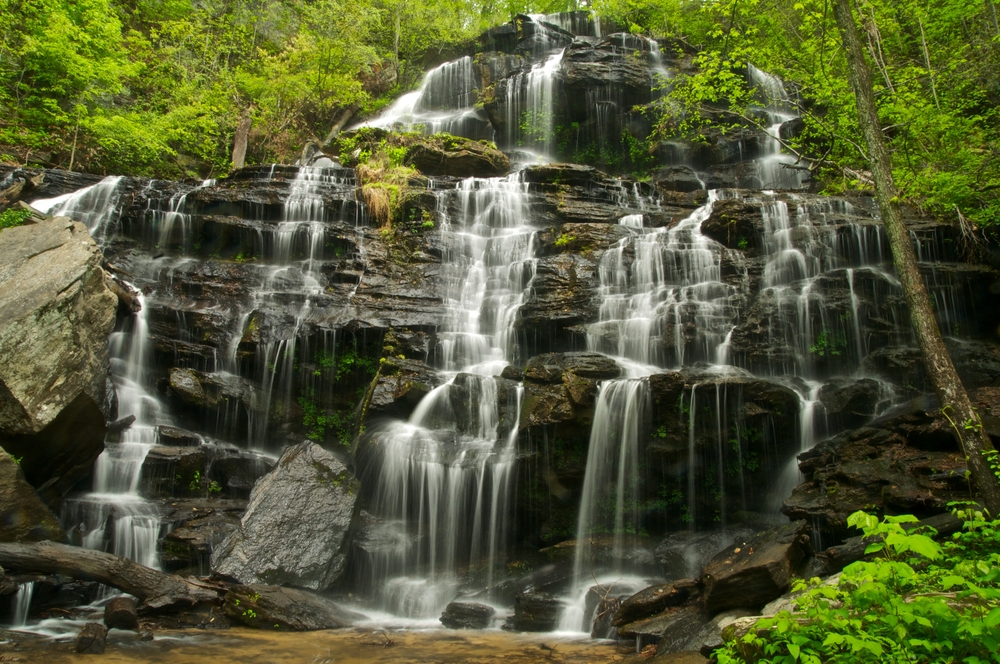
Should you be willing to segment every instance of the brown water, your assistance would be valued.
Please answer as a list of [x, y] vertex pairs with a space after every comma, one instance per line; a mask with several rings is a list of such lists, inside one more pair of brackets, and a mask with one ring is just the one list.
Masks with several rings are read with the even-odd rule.
[[221, 632], [158, 630], [152, 642], [138, 642], [134, 632], [111, 631], [107, 648], [103, 656], [75, 654], [73, 642], [60, 643], [13, 635], [17, 645], [8, 642], [0, 646], [0, 661], [44, 662], [48, 664], [85, 663], [159, 663], [180, 664], [261, 663], [355, 664], [375, 662], [417, 662], [424, 664], [469, 663], [518, 663], [549, 662], [565, 664], [619, 662], [634, 651], [607, 641], [492, 631], [454, 631], [450, 630], [374, 632], [360, 629], [297, 633], [265, 632], [239, 628]]

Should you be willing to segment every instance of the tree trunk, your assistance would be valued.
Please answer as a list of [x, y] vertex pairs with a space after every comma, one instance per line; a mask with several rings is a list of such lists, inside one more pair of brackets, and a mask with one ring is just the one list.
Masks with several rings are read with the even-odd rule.
[[112, 586], [138, 598], [142, 602], [141, 609], [160, 610], [191, 606], [204, 602], [218, 602], [220, 597], [217, 592], [187, 581], [177, 576], [160, 572], [127, 559], [103, 552], [46, 541], [36, 544], [24, 544], [8, 543], [0, 544], [0, 566], [6, 569], [29, 573], [62, 574], [81, 580], [96, 581]]
[[342, 112], [339, 118], [332, 127], [325, 138], [322, 144], [323, 148], [327, 147], [339, 134], [340, 132], [357, 110], [356, 106], [351, 105]]
[[250, 109], [246, 109], [243, 114], [235, 132], [234, 145], [232, 155], [233, 168], [238, 169], [244, 167], [249, 134], [252, 124], [252, 118]]
[[930, 378], [945, 414], [953, 423], [956, 434], [963, 448], [973, 484], [993, 517], [1000, 515], [1000, 485], [983, 454], [994, 449], [963, 386], [944, 343], [902, 214], [893, 179], [889, 152], [877, 115], [870, 71], [866, 62], [857, 27], [848, 0], [833, 0], [835, 18], [843, 38], [847, 58], [850, 81], [855, 93], [860, 127], [866, 141], [879, 209], [918, 343]]

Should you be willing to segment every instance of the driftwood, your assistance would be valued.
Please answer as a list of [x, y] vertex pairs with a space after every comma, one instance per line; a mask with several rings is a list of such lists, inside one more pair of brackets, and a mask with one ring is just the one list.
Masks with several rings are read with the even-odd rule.
[[218, 603], [220, 594], [208, 586], [189, 581], [175, 575], [163, 573], [130, 560], [112, 554], [51, 542], [45, 541], [37, 544], [0, 543], [0, 566], [21, 572], [49, 574], [63, 574], [77, 579], [104, 583], [136, 597], [141, 603], [139, 609], [149, 611], [185, 608], [205, 602]]

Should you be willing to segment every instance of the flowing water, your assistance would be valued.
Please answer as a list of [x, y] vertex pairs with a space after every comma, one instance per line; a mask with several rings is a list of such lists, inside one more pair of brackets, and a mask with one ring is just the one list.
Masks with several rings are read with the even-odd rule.
[[[821, 402], [821, 391], [832, 379], [858, 379], [862, 361], [877, 347], [910, 342], [881, 226], [847, 204], [785, 193], [714, 190], [692, 214], [667, 226], [651, 227], [658, 206], [635, 186], [611, 183], [604, 187], [621, 208], [621, 240], [600, 256], [597, 319], [585, 328], [586, 349], [615, 358], [623, 375], [599, 384], [575, 527], [572, 580], [559, 630], [589, 633], [588, 595], [594, 582], [624, 595], [644, 587], [657, 573], [639, 553], [647, 548], [646, 465], [654, 409], [650, 384], [660, 374], [680, 373], [685, 381], [677, 412], [686, 429], [684, 462], [671, 469], [682, 495], [672, 506], [692, 530], [728, 526], [753, 503], [750, 488], [726, 478], [726, 462], [743, 468], [749, 441], [774, 435], [748, 427], [743, 411], [746, 384], [762, 381], [797, 395], [791, 439], [769, 460], [774, 482], [763, 510], [771, 517], [800, 478], [794, 456], [836, 430]], [[287, 442], [272, 415], [293, 412], [306, 394], [330, 401], [336, 386], [320, 371], [298, 371], [312, 360], [335, 361], [352, 311], [329, 306], [329, 290], [347, 288], [352, 299], [366, 279], [367, 210], [355, 198], [354, 172], [333, 165], [296, 168], [273, 165], [245, 175], [277, 187], [288, 185], [280, 203], [239, 201], [205, 212], [198, 197], [216, 182], [171, 187], [152, 181], [142, 190], [149, 203], [141, 228], [122, 228], [118, 212], [127, 181], [116, 177], [34, 206], [82, 220], [102, 246], [127, 237], [148, 250], [131, 265], [143, 308], [111, 337], [112, 375], [119, 394], [119, 417], [135, 415], [135, 423], [111, 441], [95, 465], [92, 492], [66, 501], [62, 520], [73, 541], [156, 566], [156, 541], [166, 530], [155, 505], [140, 495], [142, 465], [162, 426], [177, 424], [155, 388], [153, 326], [169, 316], [177, 329], [172, 366], [196, 368], [244, 391], [206, 424], [205, 438], [273, 454]], [[371, 529], [380, 543], [356, 563], [365, 606], [413, 621], [433, 620], [457, 596], [500, 605], [495, 588], [516, 544], [513, 518], [523, 386], [500, 374], [525, 362], [515, 331], [520, 308], [531, 299], [540, 247], [530, 188], [521, 172], [505, 178], [434, 181], [442, 257], [437, 277], [444, 311], [428, 361], [441, 376], [406, 420], [389, 421], [364, 435], [356, 461]], [[502, 119], [495, 139], [521, 162], [551, 162], [560, 151], [556, 137], [567, 34], [599, 38], [600, 23], [581, 13], [539, 19], [526, 65], [495, 88]], [[402, 97], [368, 126], [493, 139], [493, 129], [478, 105], [477, 75], [472, 59], [465, 57], [430, 70], [418, 90]], [[799, 189], [805, 181], [779, 142], [781, 126], [797, 117], [793, 100], [779, 80], [750, 66], [749, 73], [770, 123], [761, 153], [750, 155], [759, 187]], [[761, 229], [732, 249], [704, 229], [717, 205], [734, 200], [760, 207]], [[590, 93], [585, 114], [599, 144], [619, 133], [624, 102], [610, 91]], [[948, 328], [965, 321], [964, 298], [946, 274], [934, 274], [931, 289]], [[243, 299], [196, 289], [217, 269], [239, 271], [248, 295]], [[333, 253], [350, 244], [355, 264], [332, 279], [328, 264]], [[666, 80], [671, 74], [655, 42], [649, 44], [650, 76]], [[219, 320], [221, 343], [202, 343], [204, 318]], [[931, 260], [940, 243], [918, 241], [918, 249]], [[231, 240], [230, 245], [207, 247], [212, 232]], [[252, 339], [261, 320], [269, 320], [269, 334]], [[880, 408], [895, 399], [890, 386], [884, 386]], [[754, 331], [742, 325], [750, 315], [761, 321]], [[751, 312], [749, 294], [761, 291]]]
[[361, 470], [362, 482], [370, 494], [370, 509], [397, 544], [377, 553], [367, 566], [372, 572], [366, 589], [376, 591], [379, 608], [413, 618], [436, 616], [457, 593], [456, 571], [470, 564], [483, 564], [482, 577], [489, 588], [509, 539], [513, 472], [521, 398], [521, 386], [497, 377], [516, 354], [512, 326], [534, 276], [536, 231], [527, 221], [527, 186], [517, 174], [505, 178], [464, 180], [453, 190], [438, 193], [445, 250], [442, 277], [446, 315], [438, 334], [437, 363], [449, 379], [426, 395], [408, 420], [390, 423], [369, 443], [371, 457]]

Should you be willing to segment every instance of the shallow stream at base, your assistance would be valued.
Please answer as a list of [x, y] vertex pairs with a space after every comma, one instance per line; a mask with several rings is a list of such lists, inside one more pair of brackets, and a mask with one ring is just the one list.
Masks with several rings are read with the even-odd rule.
[[[108, 664], [131, 663], [195, 664], [225, 662], [267, 663], [304, 662], [315, 664], [350, 664], [374, 662], [424, 662], [428, 663], [491, 662], [520, 663], [547, 661], [566, 663], [588, 662], [597, 663], [618, 661], [633, 651], [631, 645], [620, 647], [611, 641], [595, 641], [588, 638], [542, 634], [524, 634], [490, 630], [384, 630], [363, 627], [354, 629], [313, 632], [306, 634], [290, 632], [268, 632], [239, 628], [223, 631], [158, 631], [153, 641], [138, 641], [134, 632], [110, 631], [107, 648], [100, 661]], [[3, 631], [0, 635], [0, 659], [7, 661], [44, 661], [51, 664], [91, 661], [94, 657], [75, 653], [73, 640], [55, 641], [17, 632]]]

